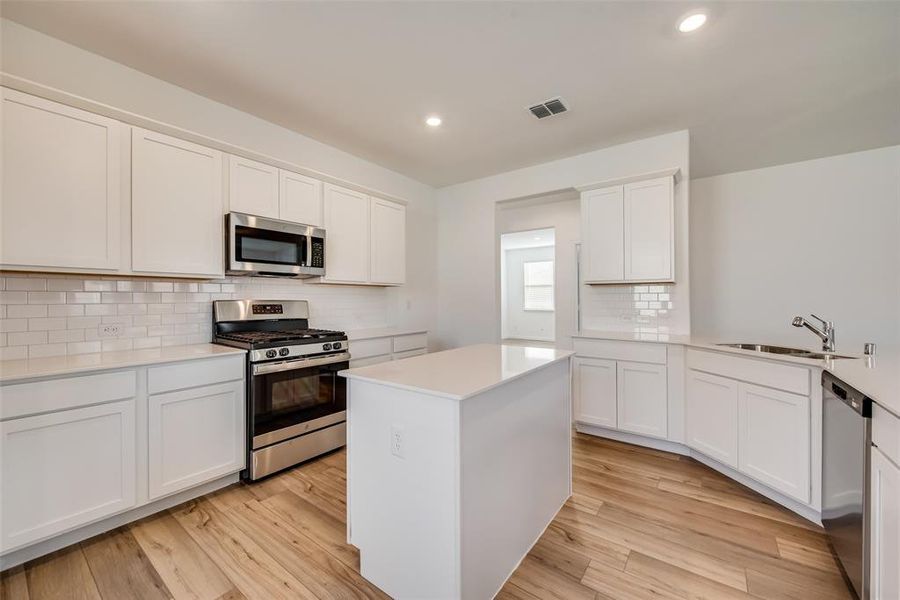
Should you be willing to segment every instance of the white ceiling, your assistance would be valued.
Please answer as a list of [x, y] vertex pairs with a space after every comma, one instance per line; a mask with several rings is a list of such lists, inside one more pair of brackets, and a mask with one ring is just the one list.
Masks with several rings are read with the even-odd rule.
[[[692, 132], [691, 172], [698, 177], [900, 143], [900, 2], [292, 2], [192, 2], [3, 1], [3, 16], [160, 78], [310, 136], [432, 185], [441, 186], [686, 127]], [[570, 103], [571, 113], [539, 121], [526, 112], [527, 105], [558, 95]], [[711, 15], [708, 26], [690, 35], [677, 34], [674, 24], [685, 11], [707, 4]], [[442, 115], [445, 124], [436, 130], [424, 127], [423, 118], [432, 112]]]
[[501, 249], [506, 250], [531, 248], [551, 246], [555, 245], [555, 230], [551, 228], [501, 234]]

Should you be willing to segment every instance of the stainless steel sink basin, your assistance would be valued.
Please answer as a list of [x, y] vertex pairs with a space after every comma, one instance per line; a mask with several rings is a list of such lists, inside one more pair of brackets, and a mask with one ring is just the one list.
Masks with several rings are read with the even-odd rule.
[[829, 358], [834, 359], [853, 358], [857, 357], [826, 352], [817, 352], [804, 349], [759, 344], [737, 343], [723, 343], [716, 345], [764, 353], [793, 356], [801, 358], [818, 359], [820, 360]]

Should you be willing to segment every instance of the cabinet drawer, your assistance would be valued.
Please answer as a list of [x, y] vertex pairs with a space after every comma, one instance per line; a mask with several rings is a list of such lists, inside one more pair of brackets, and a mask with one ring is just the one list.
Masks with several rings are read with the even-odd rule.
[[379, 338], [359, 340], [350, 340], [350, 353], [353, 360], [382, 355], [389, 355], [392, 350], [391, 338], [387, 337], [383, 338]]
[[663, 344], [605, 340], [574, 338], [574, 348], [577, 355], [608, 359], [659, 364], [667, 364], [667, 347]]
[[873, 431], [872, 429], [873, 442], [881, 451], [885, 455], [897, 465], [900, 465], [900, 419], [875, 403], [873, 410]]
[[393, 337], [393, 352], [404, 352], [410, 350], [425, 348], [427, 345], [427, 335], [423, 333], [421, 334], [416, 334], [399, 336]]
[[60, 410], [130, 398], [136, 395], [136, 372], [132, 370], [49, 380], [0, 387], [0, 419], [4, 420]]
[[392, 357], [389, 355], [382, 355], [357, 359], [350, 360], [350, 368], [355, 368], [369, 366], [391, 361]]
[[689, 368], [726, 377], [803, 395], [810, 395], [810, 373], [808, 369], [743, 357], [689, 349], [687, 353], [687, 364]]
[[148, 368], [148, 390], [151, 395], [163, 392], [243, 379], [245, 370], [245, 358], [242, 354], [220, 358], [197, 360], [165, 366]]
[[396, 353], [393, 356], [393, 360], [399, 360], [412, 357], [426, 354], [427, 350], [423, 348], [419, 348], [419, 349]]

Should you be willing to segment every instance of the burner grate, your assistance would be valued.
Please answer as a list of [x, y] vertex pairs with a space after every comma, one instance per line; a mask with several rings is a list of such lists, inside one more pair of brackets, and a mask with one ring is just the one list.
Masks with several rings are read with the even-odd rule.
[[259, 331], [252, 331], [221, 333], [217, 335], [218, 338], [233, 341], [253, 344], [260, 343], [287, 342], [294, 341], [311, 340], [344, 334], [342, 332], [329, 330], [315, 329], [295, 329], [293, 330]]

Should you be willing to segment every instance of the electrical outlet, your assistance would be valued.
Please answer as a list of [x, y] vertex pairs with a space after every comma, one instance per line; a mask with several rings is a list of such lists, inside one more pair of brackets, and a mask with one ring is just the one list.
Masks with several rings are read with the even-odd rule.
[[121, 336], [122, 332], [122, 326], [119, 324], [102, 324], [99, 329], [99, 337], [117, 337]]
[[405, 452], [404, 433], [402, 427], [401, 427], [395, 425], [391, 427], [391, 454], [400, 458], [405, 458]]

